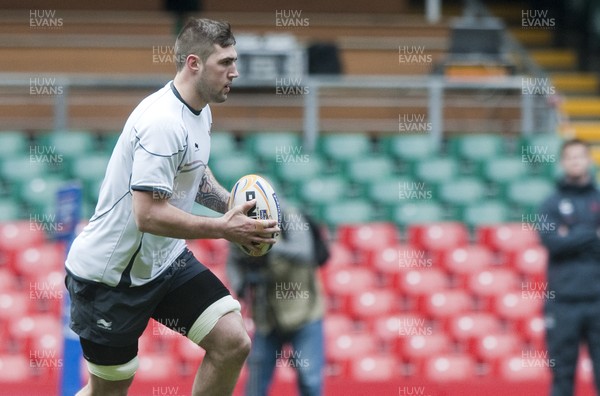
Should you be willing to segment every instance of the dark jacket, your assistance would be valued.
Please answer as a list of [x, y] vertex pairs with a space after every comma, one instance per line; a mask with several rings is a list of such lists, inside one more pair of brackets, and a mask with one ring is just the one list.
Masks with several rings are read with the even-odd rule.
[[[565, 301], [600, 300], [600, 240], [599, 236], [600, 222], [600, 193], [592, 182], [586, 185], [580, 186], [569, 184], [564, 180], [558, 183], [557, 191], [545, 200], [541, 206], [538, 215], [538, 230], [543, 244], [549, 252], [548, 279], [548, 290], [555, 292], [556, 300]], [[561, 236], [558, 231], [562, 228], [569, 231], [566, 235]]]

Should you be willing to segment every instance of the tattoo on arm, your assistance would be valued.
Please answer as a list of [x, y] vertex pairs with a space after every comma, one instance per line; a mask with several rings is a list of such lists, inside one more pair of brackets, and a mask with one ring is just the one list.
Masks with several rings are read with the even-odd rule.
[[225, 213], [227, 210], [227, 203], [230, 193], [222, 186], [217, 181], [209, 168], [207, 167], [202, 178], [195, 200], [198, 203], [220, 213]]

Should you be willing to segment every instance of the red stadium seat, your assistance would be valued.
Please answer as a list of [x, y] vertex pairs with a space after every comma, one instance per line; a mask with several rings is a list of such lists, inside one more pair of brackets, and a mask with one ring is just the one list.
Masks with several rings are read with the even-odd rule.
[[29, 310], [31, 301], [28, 294], [28, 291], [21, 292], [17, 291], [3, 290], [0, 293], [0, 320], [14, 321], [17, 318], [23, 317]]
[[399, 375], [399, 361], [392, 355], [370, 354], [365, 356], [364, 355], [352, 360], [351, 367], [351, 378], [356, 381], [364, 382], [375, 381], [389, 381], [397, 379]]
[[428, 334], [422, 335], [418, 334], [410, 336], [404, 339], [401, 354], [403, 358], [410, 362], [417, 364], [430, 356], [449, 353], [453, 347], [450, 338], [444, 332], [431, 332]]
[[499, 225], [490, 225], [482, 226], [477, 229], [477, 238], [479, 242], [487, 246], [492, 250], [504, 252], [510, 252], [524, 249], [539, 244], [539, 237], [535, 231], [524, 227], [522, 223], [508, 223]]
[[0, 354], [0, 383], [11, 383], [24, 382], [30, 380], [31, 369], [30, 368], [30, 360], [28, 356], [27, 357], [19, 354]]
[[205, 240], [188, 240], [187, 243], [188, 249], [193, 253], [195, 258], [202, 263], [207, 266], [212, 267], [217, 266], [217, 264], [213, 258], [213, 255], [209, 245], [202, 242]]
[[527, 291], [510, 291], [503, 295], [497, 295], [495, 298], [495, 304], [494, 309], [498, 316], [505, 319], [516, 321], [526, 319], [541, 313], [543, 302], [543, 297], [536, 295], [531, 295], [523, 294]]
[[195, 372], [205, 355], [206, 351], [202, 348], [197, 345], [192, 341], [186, 337], [178, 336], [175, 341], [176, 352], [178, 357], [190, 368]]
[[344, 314], [336, 313], [327, 313], [324, 318], [323, 323], [324, 332], [324, 336], [326, 340], [332, 339], [338, 334], [345, 333], [351, 333], [354, 327], [352, 319], [348, 316]]
[[468, 312], [473, 309], [474, 302], [470, 294], [462, 289], [451, 289], [447, 290], [440, 290], [426, 297], [423, 301], [424, 308], [423, 306], [421, 310], [427, 316], [435, 320], [440, 320], [444, 321], [461, 313]]
[[353, 294], [350, 300], [350, 313], [356, 320], [360, 320], [390, 313], [396, 311], [400, 312], [400, 298], [392, 289], [372, 289]]
[[408, 317], [412, 318], [414, 324], [419, 317], [419, 316], [411, 314], [398, 314], [394, 313], [394, 314], [381, 315], [373, 318], [368, 322], [370, 331], [381, 342], [390, 350], [400, 351], [400, 336], [401, 338], [400, 330], [401, 322], [405, 321]]
[[513, 333], [492, 333], [476, 339], [475, 338], [471, 353], [483, 361], [490, 362], [494, 362], [502, 358], [513, 355], [522, 350], [523, 344], [521, 338], [517, 335]]
[[471, 274], [491, 267], [494, 261], [494, 257], [491, 251], [484, 246], [480, 245], [466, 245], [449, 249], [442, 256], [440, 261], [442, 266], [451, 273], [456, 281], [457, 286], [464, 287], [467, 285], [467, 279]]
[[36, 315], [28, 315], [20, 316], [19, 319], [12, 321], [9, 326], [9, 336], [16, 344], [17, 348], [23, 351], [32, 350], [32, 345], [35, 340], [40, 340], [44, 335], [62, 334], [62, 324], [59, 318], [54, 315], [46, 314], [40, 314]]
[[5, 268], [0, 268], [0, 290], [8, 292], [15, 291], [19, 286], [17, 278], [13, 272]]
[[399, 239], [399, 232], [394, 223], [379, 222], [381, 223], [351, 224], [340, 225], [337, 230], [337, 239], [344, 245], [353, 250], [366, 251], [379, 250], [397, 243]]
[[547, 381], [550, 376], [550, 366], [552, 362], [545, 353], [536, 353], [540, 351], [524, 351], [511, 356], [502, 358], [499, 363], [500, 378], [511, 382], [526, 381]]
[[326, 290], [333, 295], [342, 296], [349, 296], [356, 293], [373, 288], [376, 284], [376, 275], [370, 270], [363, 267], [344, 267], [329, 271], [326, 272], [325, 282]]
[[534, 281], [543, 282], [546, 278], [546, 273], [548, 262], [548, 253], [546, 248], [541, 245], [534, 245], [521, 250], [515, 251], [508, 260], [510, 265], [523, 275]]
[[424, 249], [430, 251], [441, 251], [468, 244], [469, 239], [469, 235], [467, 227], [463, 223], [455, 222], [438, 223], [419, 225], [411, 225], [408, 229], [408, 240], [410, 244], [415, 246], [420, 249]]
[[426, 268], [428, 269], [411, 270], [401, 274], [398, 286], [401, 291], [417, 306], [423, 303], [419, 302], [437, 291], [446, 289], [449, 284], [447, 276], [445, 272], [436, 268]]
[[178, 373], [178, 366], [176, 361], [171, 354], [147, 353], [139, 356], [139, 367], [135, 375], [136, 381], [157, 381], [172, 380]]
[[338, 242], [334, 242], [329, 246], [330, 250], [330, 256], [328, 260], [324, 266], [325, 271], [332, 271], [337, 269], [341, 267], [346, 267], [351, 266], [354, 262], [354, 256], [348, 247], [345, 246]]
[[336, 336], [325, 345], [325, 352], [327, 361], [340, 362], [348, 362], [354, 359], [358, 356], [363, 356], [375, 352], [376, 348], [376, 340], [371, 334], [364, 332], [355, 332], [351, 333], [341, 333]]
[[519, 321], [517, 331], [518, 329], [519, 334], [522, 334], [526, 341], [531, 344], [533, 348], [538, 349], [542, 349], [546, 347], [545, 342], [545, 322], [544, 318], [541, 314], [537, 314], [520, 322]]
[[64, 246], [61, 244], [47, 242], [38, 246], [29, 247], [17, 253], [15, 260], [15, 268], [16, 272], [27, 277], [34, 277], [40, 274], [47, 273], [56, 270], [61, 270], [64, 268], [65, 254]]
[[520, 286], [520, 281], [518, 276], [511, 270], [507, 268], [490, 268], [471, 274], [468, 287], [471, 292], [477, 296], [482, 297], [491, 297], [508, 293], [509, 291], [518, 290]]
[[41, 245], [44, 241], [46, 237], [44, 232], [41, 227], [36, 227], [34, 223], [29, 221], [17, 221], [11, 222], [0, 223], [0, 264], [8, 265], [14, 262], [16, 253], [31, 247]]
[[56, 315], [60, 315], [62, 307], [64, 296], [67, 292], [64, 281], [65, 277], [65, 272], [64, 267], [47, 272], [42, 272], [38, 274], [32, 274], [28, 287], [29, 297], [33, 306], [37, 312], [48, 312]]
[[473, 358], [467, 355], [453, 354], [443, 354], [439, 355], [433, 356], [427, 360], [425, 371], [427, 379], [436, 382], [463, 381], [473, 380], [476, 375], [476, 363]]
[[449, 333], [455, 340], [460, 341], [467, 342], [490, 334], [499, 332], [501, 328], [499, 320], [492, 314], [480, 312], [472, 312], [468, 313], [463, 313], [449, 320]]

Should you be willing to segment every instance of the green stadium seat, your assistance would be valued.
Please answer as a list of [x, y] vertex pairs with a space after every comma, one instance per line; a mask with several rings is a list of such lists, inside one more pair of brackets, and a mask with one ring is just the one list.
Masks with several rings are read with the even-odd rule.
[[381, 143], [385, 145], [385, 150], [390, 154], [402, 161], [411, 163], [417, 161], [429, 159], [437, 154], [437, 150], [430, 135], [417, 134], [419, 135], [409, 135], [395, 136], [382, 139]]
[[310, 180], [322, 176], [326, 173], [327, 166], [325, 160], [317, 154], [310, 154], [307, 161], [297, 162], [285, 162], [278, 164], [273, 170], [275, 175], [280, 181], [280, 185], [282, 189], [282, 194], [295, 194], [296, 185], [300, 185]]
[[222, 155], [226, 155], [228, 156], [234, 153], [238, 152], [237, 142], [235, 137], [232, 133], [223, 131], [213, 131], [211, 134], [211, 158], [216, 158]]
[[551, 133], [540, 133], [529, 136], [525, 136], [520, 139], [520, 148], [519, 154], [530, 154], [551, 155], [555, 155], [557, 162], [558, 160], [563, 140], [559, 135]]
[[464, 135], [451, 138], [449, 142], [450, 151], [456, 156], [462, 159], [472, 162], [478, 162], [486, 160], [490, 158], [498, 156], [505, 153], [505, 140], [501, 135], [491, 134], [475, 134], [471, 135]]
[[200, 216], [209, 217], [219, 217], [223, 215], [210, 209], [202, 205], [195, 203], [193, 206], [192, 210], [192, 214]]
[[3, 158], [0, 165], [0, 175], [4, 181], [11, 185], [20, 185], [27, 181], [37, 177], [42, 177], [48, 173], [47, 170], [48, 166], [45, 160], [51, 158], [32, 155], [19, 155], [13, 157]]
[[56, 176], [48, 176], [46, 177], [37, 177], [29, 181], [22, 186], [20, 196], [26, 204], [38, 214], [49, 213], [55, 213], [56, 193], [58, 190], [65, 182], [65, 180]]
[[352, 161], [349, 161], [346, 166], [346, 173], [349, 180], [356, 183], [361, 184], [376, 180], [388, 179], [394, 173], [395, 169], [393, 161], [388, 156], [370, 156], [368, 157], [358, 158]]
[[497, 200], [493, 200], [476, 203], [465, 208], [462, 215], [462, 220], [465, 224], [475, 230], [479, 226], [503, 223], [509, 221], [509, 210], [506, 204]]
[[100, 145], [101, 147], [101, 151], [109, 155], [111, 154], [120, 136], [121, 132], [119, 131], [120, 132], [115, 132], [103, 134], [101, 137], [101, 141]]
[[421, 224], [439, 222], [445, 220], [444, 209], [440, 204], [432, 200], [428, 201], [411, 201], [403, 202], [395, 208], [393, 215], [393, 221], [401, 227], [406, 227], [415, 224]]
[[371, 142], [369, 137], [365, 134], [353, 133], [345, 133], [335, 134], [331, 133], [327, 134], [321, 135], [318, 144], [319, 151], [328, 158], [338, 162], [344, 162], [365, 156], [371, 154]]
[[507, 186], [506, 197], [508, 201], [518, 206], [523, 210], [529, 213], [535, 213], [538, 207], [555, 189], [555, 183], [545, 178], [535, 177], [526, 179], [518, 180], [511, 183]]
[[247, 153], [238, 153], [230, 155], [213, 158], [209, 161], [209, 167], [213, 172], [216, 178], [226, 189], [231, 190], [234, 184], [241, 177], [248, 174], [261, 174], [262, 170], [259, 166], [255, 157]]
[[307, 181], [298, 187], [297, 195], [305, 202], [309, 204], [323, 205], [331, 202], [335, 202], [346, 197], [350, 188], [347, 181], [343, 178], [338, 176], [321, 176]]
[[400, 190], [401, 186], [411, 185], [416, 182], [411, 178], [403, 176], [392, 177], [392, 176], [387, 178], [373, 181], [369, 183], [366, 192], [367, 197], [374, 203], [383, 205], [392, 206], [398, 205], [401, 201], [400, 194]]
[[262, 160], [269, 163], [282, 163], [301, 159], [308, 154], [303, 148], [299, 134], [292, 132], [265, 132], [252, 134], [247, 136], [245, 143], [246, 148]]
[[336, 228], [342, 224], [351, 224], [372, 222], [376, 219], [373, 206], [367, 200], [359, 199], [352, 199], [348, 200], [343, 200], [327, 203], [322, 210], [322, 218], [330, 228]]
[[449, 180], [441, 184], [439, 190], [439, 199], [445, 203], [459, 207], [476, 203], [480, 201], [484, 198], [486, 191], [485, 184], [478, 179], [470, 177], [461, 177], [453, 180]]
[[81, 157], [75, 158], [72, 163], [71, 170], [71, 176], [81, 181], [83, 185], [84, 195], [94, 202], [97, 200], [97, 195], [99, 186], [98, 183], [102, 181], [104, 177], [110, 157], [108, 153], [100, 152]]
[[8, 197], [10, 198], [0, 198], [0, 222], [12, 221], [24, 218], [25, 212], [15, 199]]
[[21, 154], [24, 155], [29, 154], [29, 145], [27, 137], [23, 132], [17, 131], [0, 131], [0, 158], [4, 158]]
[[76, 157], [88, 154], [95, 151], [98, 147], [95, 135], [88, 131], [55, 131], [45, 134], [36, 139], [36, 145], [42, 150], [46, 150], [50, 153], [60, 155], [69, 160]]
[[415, 180], [430, 184], [434, 187], [443, 182], [453, 179], [459, 175], [459, 163], [455, 158], [447, 157], [443, 157], [441, 158], [433, 158], [425, 159], [415, 164], [415, 168], [413, 174]]
[[502, 184], [513, 181], [526, 176], [528, 174], [529, 170], [528, 164], [523, 161], [521, 157], [512, 157], [503, 157], [493, 158], [485, 162], [483, 166], [483, 177], [487, 180], [495, 184]]

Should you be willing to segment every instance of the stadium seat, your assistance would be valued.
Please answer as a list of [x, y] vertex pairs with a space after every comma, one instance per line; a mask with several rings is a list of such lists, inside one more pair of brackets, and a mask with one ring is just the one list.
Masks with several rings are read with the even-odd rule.
[[397, 206], [395, 208], [392, 217], [395, 223], [402, 227], [409, 227], [413, 225], [419, 224], [438, 223], [444, 221], [444, 209], [440, 204], [434, 201], [415, 201], [413, 202], [402, 202]]
[[327, 342], [330, 340], [335, 338], [337, 334], [348, 333], [352, 333], [354, 326], [352, 319], [346, 314], [340, 313], [327, 312], [323, 320], [323, 329], [325, 341]]
[[531, 344], [534, 349], [541, 349], [546, 348], [545, 339], [545, 320], [543, 316], [539, 313], [517, 323], [517, 330], [529, 344]]
[[501, 359], [499, 363], [500, 378], [504, 380], [513, 382], [528, 381], [549, 381], [550, 373], [549, 367], [551, 363], [548, 358], [544, 357], [544, 354], [540, 354], [540, 358], [532, 357], [523, 357], [523, 350], [513, 355]]
[[65, 288], [65, 283], [64, 256], [63, 259], [63, 265], [59, 268], [55, 268], [48, 272], [41, 272], [37, 274], [30, 274], [27, 279], [29, 287], [29, 296], [32, 301], [32, 308], [35, 308], [37, 312], [47, 313], [51, 313], [56, 315], [60, 315], [62, 307], [62, 303], [67, 292]]
[[448, 327], [449, 335], [454, 339], [460, 342], [467, 343], [475, 339], [480, 338], [489, 334], [500, 332], [501, 328], [499, 319], [494, 315], [490, 313], [480, 312], [466, 312], [455, 316], [449, 320]]
[[236, 139], [232, 133], [224, 131], [211, 131], [211, 139], [210, 143], [211, 147], [211, 157], [216, 158], [222, 156], [227, 156], [234, 155], [238, 150]]
[[325, 345], [325, 354], [327, 361], [340, 362], [348, 362], [353, 360], [358, 356], [363, 356], [367, 354], [375, 352], [377, 347], [375, 339], [371, 334], [364, 332], [354, 332], [350, 333], [339, 333]]
[[298, 190], [297, 193], [299, 198], [308, 205], [312, 206], [321, 207], [328, 203], [332, 204], [337, 204], [340, 199], [347, 198], [350, 190], [350, 187], [348, 183], [343, 177], [337, 176], [323, 176], [313, 178], [297, 186]]
[[463, 222], [472, 229], [475, 229], [484, 225], [497, 225], [508, 221], [510, 212], [509, 208], [503, 201], [495, 200], [488, 200], [481, 202], [473, 203], [463, 208], [461, 217]]
[[392, 289], [374, 289], [370, 290], [367, 290], [353, 294], [350, 299], [350, 312], [353, 318], [357, 320], [361, 320], [400, 311], [400, 299], [398, 294]]
[[480, 270], [471, 274], [469, 278], [468, 289], [475, 295], [479, 297], [492, 297], [505, 294], [519, 289], [520, 284], [518, 275], [513, 271], [505, 267], [496, 267], [494, 268], [488, 268]]
[[20, 195], [23, 200], [32, 208], [33, 212], [43, 219], [48, 223], [46, 229], [54, 231], [54, 227], [60, 226], [54, 222], [54, 217], [56, 201], [56, 193], [66, 182], [63, 178], [56, 176], [49, 176], [47, 177], [37, 177], [24, 184]]
[[19, 284], [15, 275], [13, 271], [8, 269], [7, 266], [0, 266], [0, 290], [9, 292], [13, 292], [18, 288]]
[[463, 246], [467, 244], [469, 240], [469, 234], [467, 229], [464, 224], [456, 222], [439, 222], [437, 223], [422, 225], [415, 224], [408, 227], [408, 240], [410, 244], [418, 248], [430, 251], [441, 251], [453, 248], [459, 246]]
[[88, 131], [76, 131], [55, 131], [38, 136], [35, 143], [40, 146], [44, 146], [53, 151], [58, 155], [64, 156], [64, 160], [70, 160], [79, 156], [94, 152], [97, 148], [96, 136], [92, 133]]
[[456, 159], [451, 157], [436, 157], [424, 159], [416, 164], [412, 176], [417, 182], [424, 184], [425, 188], [433, 191], [437, 185], [446, 181], [455, 179], [459, 173], [459, 165]]
[[326, 273], [325, 282], [326, 290], [333, 295], [342, 296], [349, 296], [356, 293], [373, 288], [376, 284], [376, 276], [371, 270], [360, 267], [353, 267], [347, 268], [343, 267]]
[[11, 321], [24, 316], [29, 311], [30, 303], [28, 292], [11, 291], [7, 290], [2, 290], [0, 293], [0, 320], [4, 320]]
[[39, 245], [45, 240], [45, 234], [43, 229], [33, 226], [32, 228], [32, 221], [20, 221], [0, 223], [0, 258], [5, 264], [14, 262], [17, 252], [26, 248]]
[[26, 352], [31, 350], [35, 341], [47, 334], [62, 334], [62, 324], [59, 317], [55, 314], [20, 314], [14, 317], [11, 321], [8, 328], [10, 337], [16, 344], [15, 344], [18, 349]]
[[30, 358], [20, 354], [0, 354], [0, 383], [15, 383], [29, 381], [32, 374], [30, 367]]
[[96, 153], [95, 153], [75, 158], [72, 163], [71, 170], [71, 175], [75, 178], [83, 183], [85, 197], [91, 202], [96, 202], [98, 198], [98, 193], [97, 184], [102, 181], [106, 172], [108, 163], [110, 158], [109, 154]]
[[367, 322], [369, 326], [369, 332], [375, 335], [379, 341], [388, 346], [389, 349], [399, 351], [400, 341], [400, 337], [406, 337], [409, 335], [401, 333], [401, 323], [403, 327], [407, 322], [416, 323], [420, 323], [422, 317], [413, 313], [399, 313], [396, 312], [382, 315], [373, 318]]
[[176, 356], [183, 361], [185, 365], [192, 369], [192, 373], [189, 374], [194, 374], [204, 357], [207, 352], [202, 348], [186, 337], [176, 337], [174, 341], [175, 341]]
[[453, 278], [454, 282], [460, 287], [466, 287], [470, 275], [481, 270], [492, 267], [494, 260], [493, 253], [483, 245], [473, 244], [455, 247], [446, 250], [442, 253], [439, 261], [444, 268], [448, 271]]
[[363, 251], [372, 250], [379, 250], [394, 245], [399, 241], [400, 237], [398, 230], [393, 223], [385, 222], [371, 222], [373, 223], [354, 225], [341, 225], [337, 230], [337, 240], [349, 248], [355, 250]]
[[100, 137], [100, 152], [105, 153], [103, 154], [109, 155], [112, 153], [121, 134], [121, 130], [117, 132], [109, 132], [103, 133]]
[[431, 381], [438, 382], [466, 381], [471, 380], [476, 376], [476, 364], [473, 358], [467, 355], [455, 354], [439, 354], [431, 357], [427, 360], [425, 368], [426, 378]]
[[551, 181], [545, 178], [535, 177], [518, 180], [512, 182], [507, 185], [506, 198], [512, 203], [518, 206], [529, 213], [535, 213], [539, 206], [555, 189], [555, 184]]
[[522, 223], [504, 223], [506, 224], [480, 226], [476, 231], [477, 240], [494, 251], [499, 251], [504, 253], [522, 250], [531, 246], [539, 245], [539, 237], [535, 231], [524, 227]]
[[449, 289], [445, 290], [439, 290], [427, 296], [423, 301], [423, 306], [420, 311], [430, 318], [435, 320], [446, 321], [455, 316], [462, 313], [469, 312], [474, 308], [474, 301], [469, 293], [461, 289]]
[[535, 245], [517, 251], [511, 252], [511, 255], [507, 259], [507, 263], [523, 275], [534, 281], [544, 281], [546, 277], [546, 273], [548, 264], [548, 251], [543, 245]]
[[492, 158], [486, 161], [483, 168], [483, 172], [482, 176], [488, 181], [496, 185], [502, 185], [509, 182], [523, 178], [528, 174], [529, 170], [527, 163], [523, 161], [522, 157], [516, 157], [502, 157]]
[[499, 359], [510, 356], [522, 350], [523, 348], [523, 344], [521, 339], [517, 334], [511, 333], [492, 333], [476, 339], [474, 341], [472, 354], [483, 361], [490, 363], [495, 363]]
[[275, 163], [279, 164], [292, 159], [296, 160], [296, 157], [302, 156], [308, 153], [302, 150], [301, 140], [299, 134], [292, 132], [282, 132], [259, 132], [248, 135], [245, 140], [245, 148], [262, 160], [268, 163]]
[[346, 164], [345, 173], [350, 181], [359, 185], [364, 185], [369, 182], [380, 180], [384, 180], [392, 176], [396, 170], [393, 162], [388, 156], [368, 156], [370, 157], [358, 158], [350, 161]]
[[449, 142], [450, 151], [455, 155], [470, 162], [480, 162], [497, 156], [505, 153], [505, 140], [501, 135], [491, 134], [473, 134], [471, 135], [464, 135], [451, 138]]
[[33, 158], [28, 154], [24, 155], [14, 155], [7, 158], [3, 158], [0, 164], [0, 175], [4, 181], [13, 186], [13, 191], [15, 191], [26, 182], [38, 177], [44, 177], [48, 172], [48, 164], [42, 161], [42, 159], [36, 160], [35, 153]]
[[401, 355], [403, 358], [413, 363], [419, 363], [431, 356], [441, 354], [445, 354], [451, 352], [453, 346], [451, 341], [447, 334], [443, 332], [430, 332], [427, 334], [415, 334], [408, 336], [404, 339]]
[[176, 361], [172, 355], [168, 354], [161, 354], [157, 353], [153, 354], [148, 353], [143, 355], [139, 356], [139, 366], [135, 376], [136, 380], [143, 382], [152, 381], [157, 381], [172, 380], [178, 373], [178, 369]]
[[332, 230], [344, 224], [355, 224], [368, 223], [377, 220], [373, 207], [369, 201], [363, 199], [355, 198], [353, 199], [342, 199], [324, 204], [322, 208], [322, 219]]
[[392, 137], [381, 139], [380, 144], [385, 146], [384, 150], [404, 162], [411, 163], [416, 161], [432, 159], [438, 151], [430, 135], [416, 134], [411, 135], [404, 135], [400, 136], [396, 135]]
[[447, 288], [449, 284], [447, 276], [442, 270], [435, 268], [426, 268], [422, 269], [414, 269], [401, 273], [398, 286], [401, 291], [409, 300], [408, 302], [417, 305], [422, 304], [422, 300], [439, 290]]
[[211, 158], [209, 165], [216, 178], [227, 190], [231, 190], [236, 181], [241, 177], [247, 174], [254, 173], [259, 173], [262, 169], [259, 168], [256, 160], [250, 153], [231, 153], [230, 155]]
[[370, 138], [366, 134], [350, 133], [331, 133], [327, 134], [321, 135], [318, 144], [318, 151], [328, 158], [336, 162], [343, 162], [356, 159], [367, 155], [372, 151]]
[[381, 354], [370, 354], [366, 355], [361, 355], [357, 358], [352, 360], [351, 367], [351, 378], [356, 381], [363, 382], [377, 381], [377, 382], [394, 380], [398, 378], [399, 372], [399, 363], [393, 355]]
[[472, 177], [461, 177], [459, 178], [447, 180], [441, 183], [439, 189], [439, 199], [444, 202], [454, 207], [462, 208], [464, 207], [481, 201], [485, 195], [486, 191], [485, 185], [479, 179]]
[[401, 273], [411, 269], [425, 266], [431, 263], [429, 256], [423, 251], [420, 251], [409, 245], [399, 244], [375, 250], [369, 251], [365, 258], [365, 262], [367, 266], [373, 268], [380, 276], [385, 285], [395, 285], [399, 284]]
[[510, 291], [504, 294], [495, 296], [494, 311], [500, 318], [507, 319], [512, 321], [523, 320], [531, 317], [537, 314], [541, 313], [544, 299], [545, 299], [544, 292], [529, 292], [523, 290], [519, 291]]
[[329, 246], [330, 256], [328, 260], [323, 267], [323, 270], [327, 272], [338, 269], [340, 267], [348, 267], [354, 263], [354, 256], [350, 249], [344, 245], [334, 240]]
[[4, 159], [15, 155], [22, 155], [29, 154], [29, 145], [27, 137], [25, 133], [20, 131], [8, 130], [0, 131], [0, 158]]
[[29, 247], [17, 253], [14, 264], [14, 268], [17, 273], [24, 276], [28, 279], [32, 279], [37, 276], [42, 274], [46, 274], [54, 270], [58, 270], [64, 267], [65, 252], [64, 245], [52, 242], [47, 242], [38, 246]]
[[308, 161], [298, 162], [281, 162], [274, 170], [278, 178], [284, 182], [294, 184], [303, 183], [326, 173], [327, 167], [324, 159], [317, 154], [311, 153]]
[[0, 222], [15, 221], [24, 218], [28, 212], [23, 209], [20, 204], [17, 200], [11, 197], [5, 198], [0, 198]]

